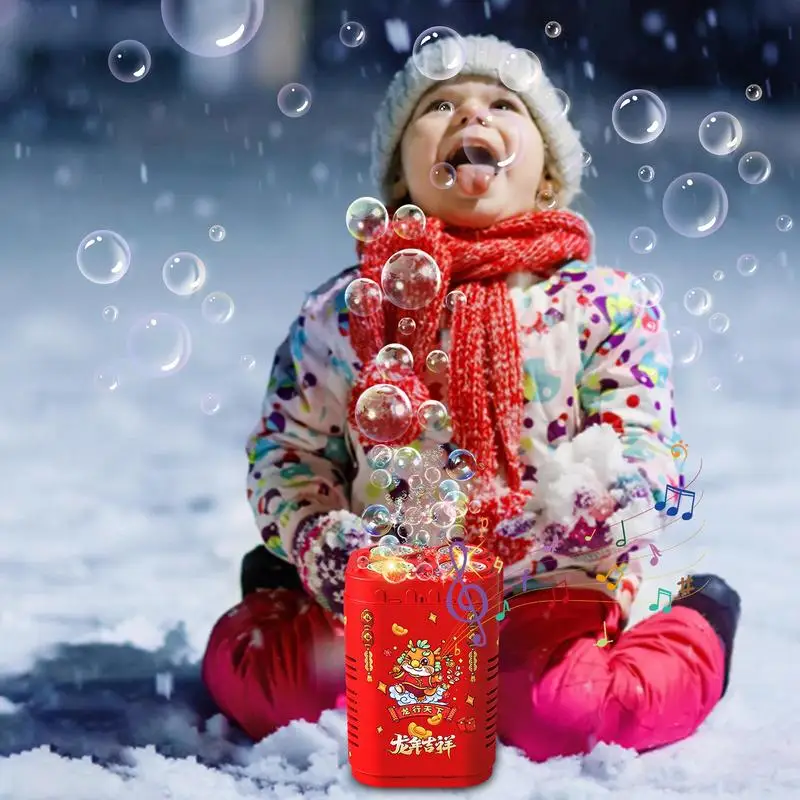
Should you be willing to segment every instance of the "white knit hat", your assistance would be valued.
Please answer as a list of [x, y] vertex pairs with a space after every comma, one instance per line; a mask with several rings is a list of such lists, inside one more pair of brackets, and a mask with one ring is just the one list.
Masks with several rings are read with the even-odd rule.
[[[378, 110], [372, 135], [372, 177], [381, 190], [385, 201], [390, 202], [394, 176], [390, 174], [393, 159], [407, 124], [420, 98], [439, 81], [425, 75], [447, 74], [442, 69], [452, 62], [458, 43], [451, 39], [442, 39], [419, 50], [394, 77]], [[580, 137], [568, 119], [549, 79], [540, 69], [534, 81], [521, 82], [518, 95], [528, 108], [543, 138], [548, 154], [547, 166], [553, 178], [559, 207], [566, 208], [579, 191], [583, 167]], [[458, 76], [477, 76], [500, 80], [502, 65], [530, 63], [521, 50], [493, 36], [466, 36], [458, 39], [463, 47], [464, 65], [458, 72]], [[416, 65], [421, 62], [422, 72]], [[509, 81], [513, 88], [516, 81]], [[456, 52], [459, 62], [461, 54]]]

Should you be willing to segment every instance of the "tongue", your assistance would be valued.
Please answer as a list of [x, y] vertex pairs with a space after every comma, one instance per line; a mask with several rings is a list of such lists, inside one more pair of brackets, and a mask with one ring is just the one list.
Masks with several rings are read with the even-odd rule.
[[495, 170], [491, 165], [469, 164], [462, 164], [456, 168], [458, 187], [466, 194], [472, 196], [478, 196], [484, 194], [488, 189], [491, 181], [495, 175]]

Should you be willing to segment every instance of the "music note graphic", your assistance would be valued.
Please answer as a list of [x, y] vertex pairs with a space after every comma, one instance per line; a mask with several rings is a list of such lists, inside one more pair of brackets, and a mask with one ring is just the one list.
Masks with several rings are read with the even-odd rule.
[[503, 608], [501, 612], [496, 615], [495, 620], [500, 621], [504, 620], [507, 613], [510, 609], [508, 600], [505, 600], [503, 604]]
[[671, 610], [672, 593], [668, 590], [659, 587], [656, 601], [648, 606], [651, 611], [658, 611], [662, 596], [666, 597], [667, 602], [663, 609], [661, 609], [665, 614]]
[[675, 516], [678, 514], [682, 497], [688, 497], [691, 501], [691, 506], [690, 510], [685, 512], [681, 515], [683, 520], [692, 520], [696, 496], [695, 492], [679, 487], [667, 484], [665, 491], [665, 499], [656, 503], [654, 507], [657, 511], [665, 510], [670, 492], [674, 493], [675, 497], [675, 504], [665, 511], [668, 516]]
[[649, 544], [650, 548], [653, 554], [652, 558], [650, 560], [650, 565], [655, 566], [659, 563], [659, 559], [662, 554], [659, 549], [652, 544]]
[[627, 543], [627, 538], [625, 528], [624, 521], [621, 521], [622, 533], [622, 537], [616, 540], [615, 545], [618, 547], [624, 547]]
[[606, 624], [604, 620], [603, 625], [603, 637], [599, 638], [596, 642], [597, 647], [601, 648], [605, 647], [613, 641], [608, 639], [607, 634]]
[[[448, 552], [455, 574], [454, 579], [448, 588], [446, 599], [447, 608], [452, 617], [460, 622], [468, 624], [477, 628], [472, 634], [472, 644], [476, 647], [486, 646], [487, 638], [482, 622], [488, 610], [489, 602], [485, 590], [479, 585], [467, 582], [464, 578], [468, 566], [469, 552], [466, 545], [461, 541], [455, 541], [449, 544]], [[453, 601], [453, 593], [457, 591], [456, 604], [463, 615], [455, 607]], [[456, 549], [461, 552], [460, 564], [455, 555]], [[479, 602], [477, 609], [472, 598], [473, 594]]]
[[[616, 590], [620, 581], [623, 577], [624, 572], [627, 568], [627, 562], [614, 567], [607, 574], [599, 573], [595, 576], [598, 582], [605, 582], [608, 589], [612, 590]], [[616, 578], [612, 577], [612, 573], [617, 572], [619, 573]]]
[[[548, 603], [548, 608], [554, 608], [556, 604], [559, 600], [568, 601], [569, 599], [569, 593], [566, 579], [562, 579], [559, 583], [552, 587], [553, 593], [552, 599]], [[563, 597], [559, 598], [557, 590], [563, 586], [564, 592]]]
[[522, 573], [521, 580], [523, 591], [527, 591], [528, 581], [532, 578], [532, 573], [535, 574], [537, 567], [538, 562], [533, 560], [532, 565], [532, 572], [526, 568]]

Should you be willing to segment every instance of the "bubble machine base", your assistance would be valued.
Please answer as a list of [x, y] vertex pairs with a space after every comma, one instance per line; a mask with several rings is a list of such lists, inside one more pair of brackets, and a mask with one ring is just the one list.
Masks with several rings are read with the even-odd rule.
[[[481, 784], [491, 776], [495, 761], [499, 663], [497, 619], [501, 602], [502, 568], [476, 550], [460, 582], [454, 571], [447, 573], [447, 563], [452, 564], [445, 548], [421, 550], [401, 560], [410, 567], [400, 581], [385, 558], [377, 564], [368, 547], [352, 553], [346, 570], [344, 603], [345, 625], [345, 663], [349, 761], [354, 779], [373, 787], [458, 788]], [[467, 594], [456, 608], [475, 607], [478, 614], [466, 612], [460, 622], [448, 609], [448, 591], [452, 608], [457, 594]], [[480, 594], [482, 588], [484, 595], [483, 615], [470, 598]], [[414, 569], [415, 562], [425, 561], [439, 571]]]

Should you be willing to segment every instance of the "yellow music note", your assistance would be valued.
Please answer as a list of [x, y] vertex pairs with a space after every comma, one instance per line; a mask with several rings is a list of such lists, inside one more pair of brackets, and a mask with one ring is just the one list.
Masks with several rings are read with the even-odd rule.
[[597, 647], [601, 648], [605, 647], [613, 641], [608, 639], [607, 634], [606, 624], [604, 620], [603, 625], [603, 637], [599, 638], [596, 643]]

